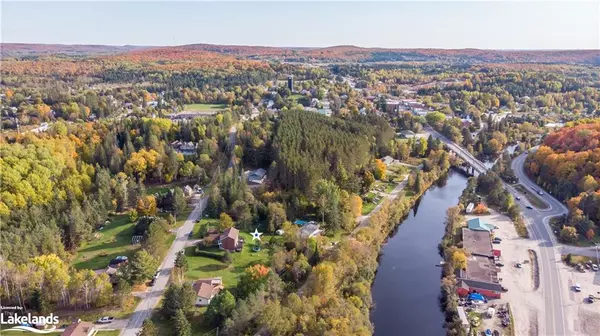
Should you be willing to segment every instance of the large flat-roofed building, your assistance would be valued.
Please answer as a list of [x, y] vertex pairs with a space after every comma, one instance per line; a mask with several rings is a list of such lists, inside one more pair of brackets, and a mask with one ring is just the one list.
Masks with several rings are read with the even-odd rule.
[[487, 231], [476, 231], [466, 228], [462, 228], [463, 244], [463, 248], [471, 254], [486, 257], [495, 257], [492, 246], [490, 233]]

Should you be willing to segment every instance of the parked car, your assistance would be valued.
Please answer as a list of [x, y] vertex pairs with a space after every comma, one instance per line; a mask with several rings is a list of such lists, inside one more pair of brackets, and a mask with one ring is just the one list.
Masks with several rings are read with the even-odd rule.
[[494, 240], [501, 241], [503, 240], [499, 237], [494, 237], [493, 241]]
[[595, 272], [598, 271], [599, 268], [598, 265], [594, 264], [591, 265], [593, 271]]
[[491, 242], [494, 244], [499, 244], [502, 242], [499, 240], [495, 240], [495, 239]]
[[517, 195], [516, 200], [520, 200], [522, 199], [518, 196]]
[[190, 231], [188, 234], [188, 239], [191, 239], [192, 238], [194, 234], [193, 231]]
[[499, 267], [503, 267], [505, 265], [501, 262], [496, 262], [496, 264], [495, 265]]
[[106, 323], [110, 323], [114, 321], [114, 317], [106, 316], [104, 316], [97, 320], [97, 323], [106, 324]]
[[579, 283], [575, 283], [575, 285], [573, 287], [574, 291], [579, 292], [581, 292], [581, 285]]
[[589, 303], [593, 303], [595, 302], [595, 298], [591, 293], [588, 297], [588, 301]]
[[527, 205], [526, 208], [528, 209], [532, 209], [534, 208], [530, 205]]
[[516, 263], [515, 266], [517, 268], [522, 268], [522, 264], [520, 263]]

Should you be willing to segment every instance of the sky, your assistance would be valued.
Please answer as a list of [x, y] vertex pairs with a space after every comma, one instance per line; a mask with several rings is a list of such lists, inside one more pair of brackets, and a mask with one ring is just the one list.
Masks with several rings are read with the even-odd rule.
[[40, 43], [162, 46], [200, 43], [237, 45], [248, 45], [310, 47], [322, 47], [336, 45], [353, 45], [365, 47], [413, 48], [543, 49], [600, 49], [600, 1], [580, 2], [533, 2], [449, 1], [437, 2], [415, 1], [409, 2], [341, 1], [325, 2], [307, 1], [303, 2], [281, 1], [260, 2], [198, 1], [177, 2], [171, 1], [92, 2], [83, 0], [63, 2], [49, 1], [36, 2], [2, 0], [0, 4], [1, 18], [1, 39], [3, 43]]

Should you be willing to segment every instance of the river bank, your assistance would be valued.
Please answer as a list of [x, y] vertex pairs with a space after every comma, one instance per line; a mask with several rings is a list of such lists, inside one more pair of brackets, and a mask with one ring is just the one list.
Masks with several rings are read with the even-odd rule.
[[422, 335], [444, 335], [444, 314], [439, 308], [439, 280], [441, 276], [441, 268], [435, 267], [439, 262], [438, 246], [440, 239], [444, 234], [444, 222], [445, 210], [450, 206], [456, 204], [462, 191], [466, 185], [467, 179], [459, 171], [450, 171], [439, 179], [411, 203], [406, 214], [396, 226], [380, 251], [379, 266], [372, 287], [372, 295], [375, 307], [371, 310], [371, 320], [375, 327], [375, 335], [397, 335], [399, 331], [409, 334]]

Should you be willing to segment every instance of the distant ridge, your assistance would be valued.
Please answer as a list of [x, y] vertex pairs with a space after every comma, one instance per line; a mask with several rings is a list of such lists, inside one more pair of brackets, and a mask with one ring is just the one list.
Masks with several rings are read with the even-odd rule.
[[308, 62], [372, 62], [419, 61], [439, 61], [477, 63], [555, 63], [600, 65], [600, 50], [488, 50], [469, 48], [464, 49], [402, 48], [366, 48], [350, 45], [342, 45], [326, 47], [276, 47], [232, 45], [196, 44], [177, 46], [132, 46], [80, 45], [5, 43], [4, 43], [0, 45], [3, 57], [13, 57], [53, 55], [87, 55], [126, 54], [132, 52], [138, 54], [175, 51], [179, 53], [192, 52], [205, 52], [231, 56], [238, 58]]

